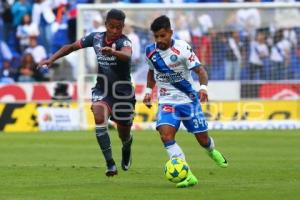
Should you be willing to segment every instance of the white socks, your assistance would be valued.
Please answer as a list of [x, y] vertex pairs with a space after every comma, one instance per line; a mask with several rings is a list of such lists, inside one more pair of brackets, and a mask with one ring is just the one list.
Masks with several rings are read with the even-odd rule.
[[175, 140], [171, 141], [170, 141], [164, 144], [165, 148], [166, 149], [168, 154], [170, 158], [170, 159], [174, 157], [178, 157], [184, 160], [185, 160], [185, 156], [182, 150], [178, 144], [177, 144]]

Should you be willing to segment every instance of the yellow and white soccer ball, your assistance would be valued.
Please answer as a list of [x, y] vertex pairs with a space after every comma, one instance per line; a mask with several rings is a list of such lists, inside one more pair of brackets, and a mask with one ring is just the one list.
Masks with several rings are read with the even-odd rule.
[[187, 178], [188, 174], [189, 168], [188, 164], [183, 159], [176, 157], [167, 161], [167, 162], [164, 169], [165, 177], [170, 181], [174, 183], [177, 183], [182, 181]]

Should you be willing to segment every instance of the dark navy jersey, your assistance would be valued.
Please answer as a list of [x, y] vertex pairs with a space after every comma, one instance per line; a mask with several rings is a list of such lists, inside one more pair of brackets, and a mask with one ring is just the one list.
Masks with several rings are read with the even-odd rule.
[[[98, 67], [98, 71], [99, 77], [98, 75], [96, 87], [103, 91], [107, 91], [109, 95], [113, 95], [113, 89], [116, 95], [123, 96], [133, 94], [133, 90], [131, 82], [130, 71], [130, 61], [125, 62], [120, 60], [115, 56], [103, 55], [100, 48], [108, 46], [113, 48], [119, 52], [123, 47], [133, 48], [131, 42], [125, 35], [121, 35], [118, 39], [113, 42], [109, 44], [105, 41], [106, 32], [95, 32], [83, 37], [80, 41], [80, 46], [83, 48], [89, 47], [93, 47], [97, 57]], [[106, 77], [106, 81], [105, 81], [103, 77]]]

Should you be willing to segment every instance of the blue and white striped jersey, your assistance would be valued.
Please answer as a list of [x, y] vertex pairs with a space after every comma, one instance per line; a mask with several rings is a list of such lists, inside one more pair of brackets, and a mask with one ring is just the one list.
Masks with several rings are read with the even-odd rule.
[[172, 44], [170, 48], [164, 51], [157, 48], [155, 43], [150, 45], [146, 47], [146, 60], [150, 70], [154, 70], [154, 76], [158, 89], [158, 93], [159, 103], [162, 104], [166, 103], [171, 104], [182, 104], [187, 103], [198, 100], [198, 94], [193, 83], [190, 70], [196, 67], [202, 66], [199, 60], [188, 43], [182, 40], [172, 40]]

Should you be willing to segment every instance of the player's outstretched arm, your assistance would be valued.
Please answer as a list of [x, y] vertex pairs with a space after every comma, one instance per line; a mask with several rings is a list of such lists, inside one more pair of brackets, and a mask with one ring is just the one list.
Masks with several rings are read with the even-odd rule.
[[154, 77], [154, 72], [153, 70], [149, 70], [147, 76], [147, 86], [145, 94], [143, 101], [144, 104], [149, 108], [153, 107], [152, 106], [151, 101], [152, 88], [153, 89], [156, 83]]
[[67, 55], [74, 51], [75, 51], [81, 48], [79, 43], [77, 42], [73, 42], [75, 43], [65, 45], [52, 55], [49, 59], [41, 61], [38, 65], [37, 68], [45, 66], [50, 67], [53, 63], [54, 62], [58, 59]]
[[208, 82], [208, 78], [207, 73], [204, 67], [197, 67], [193, 69], [196, 74], [198, 75], [200, 84], [200, 88], [199, 93], [201, 103], [202, 102], [206, 102], [208, 101], [207, 86]]

